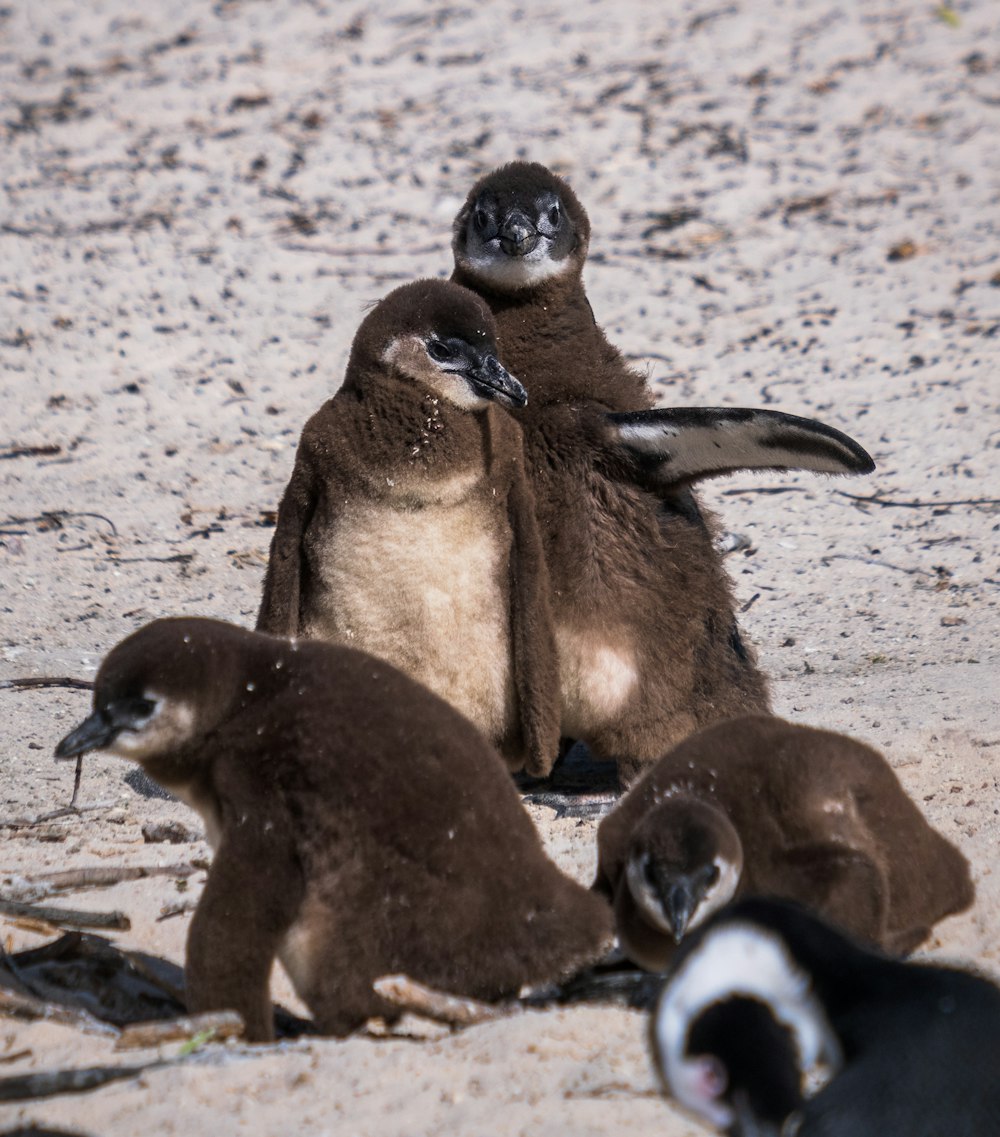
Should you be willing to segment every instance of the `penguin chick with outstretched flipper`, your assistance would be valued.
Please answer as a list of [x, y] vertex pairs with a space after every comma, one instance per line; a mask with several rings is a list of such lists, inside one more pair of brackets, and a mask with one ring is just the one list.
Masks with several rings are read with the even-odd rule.
[[613, 903], [620, 944], [632, 961], [652, 971], [664, 970], [682, 938], [735, 897], [746, 895], [776, 896], [805, 903], [858, 936], [900, 955], [910, 952], [928, 937], [935, 922], [968, 908], [975, 896], [967, 861], [960, 851], [931, 827], [903, 789], [888, 762], [875, 749], [839, 733], [793, 724], [772, 716], [743, 717], [707, 727], [679, 744], [647, 773], [602, 821], [598, 831], [598, 867], [594, 887]]
[[306, 640], [284, 640], [207, 619], [177, 618], [152, 622], [117, 645], [104, 660], [95, 681], [93, 714], [58, 744], [56, 757], [65, 759], [97, 749], [133, 760], [152, 778], [200, 812], [215, 854], [187, 939], [186, 982], [190, 1012], [232, 1008], [243, 1016], [252, 1041], [274, 1037], [268, 981], [274, 958], [279, 958], [322, 1033], [345, 1035], [372, 1016], [394, 1017], [394, 1009], [371, 988], [376, 978], [397, 972], [442, 991], [490, 1001], [512, 996], [523, 986], [554, 982], [599, 959], [612, 939], [607, 902], [564, 876], [548, 858], [501, 760], [475, 728], [449, 704], [379, 658], [349, 648]]
[[557, 645], [563, 737], [586, 742], [597, 757], [616, 760], [621, 782], [627, 785], [682, 738], [709, 722], [770, 709], [766, 681], [738, 627], [732, 588], [714, 543], [714, 522], [702, 509], [691, 487], [700, 479], [747, 468], [803, 469], [841, 474], [870, 472], [872, 460], [851, 438], [822, 424], [773, 412], [718, 408], [651, 410], [651, 392], [596, 325], [581, 279], [590, 233], [586, 213], [568, 185], [541, 165], [512, 162], [475, 184], [454, 224], [454, 279], [487, 299], [497, 319], [504, 362], [529, 388], [532, 400], [519, 417], [550, 582]]
[[[854, 941], [832, 925], [793, 904], [749, 898], [721, 911], [683, 946], [651, 1022], [654, 1054], [668, 1092], [705, 1122], [733, 1137], [982, 1137], [1000, 1133], [1000, 991], [992, 982], [955, 968], [893, 960]], [[823, 1087], [808, 1096], [804, 1086], [808, 1075], [826, 1077]]]
[[302, 434], [291, 479], [280, 504], [257, 625], [262, 632], [345, 643], [384, 658], [441, 695], [469, 717], [501, 751], [512, 769], [544, 774], [553, 762], [559, 742], [558, 673], [546, 571], [518, 424], [501, 408], [526, 404], [525, 388], [498, 363], [495, 322], [482, 299], [446, 281], [426, 280], [397, 288], [367, 315], [356, 334], [342, 388], [309, 420]]

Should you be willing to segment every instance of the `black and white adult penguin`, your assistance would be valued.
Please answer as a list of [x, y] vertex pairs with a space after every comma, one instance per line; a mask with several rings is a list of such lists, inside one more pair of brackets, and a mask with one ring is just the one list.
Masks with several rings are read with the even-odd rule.
[[348, 644], [384, 658], [435, 691], [468, 716], [501, 751], [512, 769], [544, 774], [552, 762], [559, 743], [558, 679], [547, 577], [518, 423], [501, 407], [524, 407], [525, 388], [499, 364], [495, 323], [486, 304], [471, 292], [447, 281], [424, 280], [395, 289], [367, 315], [356, 334], [342, 388], [305, 424], [291, 479], [280, 504], [257, 624], [258, 631]]
[[629, 368], [595, 321], [581, 278], [590, 235], [589, 218], [568, 184], [541, 165], [514, 161], [477, 181], [454, 223], [455, 281], [480, 293], [497, 319], [504, 362], [528, 387], [532, 400], [519, 417], [550, 580], [559, 659], [563, 736], [584, 741], [601, 757], [615, 759], [624, 785], [697, 727], [736, 715], [769, 711], [768, 686], [738, 628], [731, 585], [713, 542], [714, 524], [690, 489], [699, 479], [749, 468], [804, 469], [829, 474], [870, 473], [873, 461], [851, 438], [821, 423], [777, 412], [728, 408], [649, 409], [653, 398], [641, 376]]
[[[775, 900], [746, 899], [718, 913], [683, 946], [652, 1018], [652, 1041], [657, 1064], [670, 1094], [710, 1125], [734, 1137], [990, 1137], [1000, 1133], [1000, 991], [992, 982], [956, 968], [890, 959], [861, 944], [806, 910]], [[804, 1087], [808, 1075], [826, 1076], [826, 1084], [810, 1097]]]
[[929, 936], [935, 923], [970, 906], [975, 896], [968, 863], [960, 851], [929, 825], [879, 751], [845, 735], [764, 716], [747, 716], [708, 726], [680, 743], [638, 781], [599, 825], [596, 888], [613, 903], [620, 944], [630, 959], [651, 971], [664, 971], [682, 938], [735, 897], [751, 895], [775, 896], [804, 903], [859, 937], [899, 955], [910, 952]]
[[189, 931], [186, 961], [187, 998], [191, 1012], [230, 1008], [242, 1014], [252, 1041], [274, 1036], [268, 977], [278, 957], [323, 1034], [346, 1034], [372, 1016], [398, 1015], [371, 987], [377, 977], [401, 972], [436, 989], [488, 1000], [515, 995], [523, 985], [550, 984], [599, 959], [611, 941], [611, 916], [605, 901], [563, 875], [547, 856], [502, 761], [472, 724], [445, 701], [380, 659], [350, 648], [306, 640], [284, 640], [204, 618], [156, 620], [119, 643], [104, 660], [96, 678], [92, 715], [58, 744], [56, 758], [66, 759], [97, 749], [137, 762], [149, 776], [201, 813], [215, 855]]

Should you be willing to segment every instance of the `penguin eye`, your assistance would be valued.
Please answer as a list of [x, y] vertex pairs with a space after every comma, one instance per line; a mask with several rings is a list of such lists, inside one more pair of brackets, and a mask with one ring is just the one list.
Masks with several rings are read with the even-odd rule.
[[489, 218], [485, 209], [478, 205], [473, 212], [473, 223], [476, 229], [481, 233], [485, 231], [489, 222]]
[[548, 220], [550, 225], [554, 228], [558, 227], [561, 216], [561, 212], [558, 203], [556, 203], [548, 210]]
[[426, 348], [428, 355], [437, 362], [442, 363], [446, 362], [452, 358], [452, 352], [445, 344], [438, 340], [432, 340], [427, 343]]

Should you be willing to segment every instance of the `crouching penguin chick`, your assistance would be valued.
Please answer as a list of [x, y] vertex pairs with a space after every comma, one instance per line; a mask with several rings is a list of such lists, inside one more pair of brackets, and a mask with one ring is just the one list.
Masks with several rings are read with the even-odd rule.
[[156, 620], [112, 649], [97, 674], [92, 715], [58, 744], [56, 758], [67, 759], [96, 749], [129, 759], [202, 815], [215, 856], [187, 938], [186, 975], [189, 1011], [233, 1009], [243, 1015], [251, 1041], [274, 1037], [268, 983], [273, 960], [279, 958], [322, 1033], [345, 1035], [372, 1016], [395, 1017], [398, 1013], [372, 990], [376, 977], [400, 972], [440, 990], [490, 1001], [514, 994], [523, 986], [557, 981], [600, 957], [610, 942], [610, 914], [604, 901], [564, 876], [548, 858], [501, 760], [478, 731], [447, 703], [391, 666], [357, 650], [315, 642], [282, 640], [205, 618]]
[[621, 947], [636, 962], [650, 970], [663, 970], [681, 939], [734, 897], [745, 895], [777, 896], [805, 903], [859, 936], [894, 953], [906, 954], [926, 938], [936, 922], [971, 905], [974, 894], [967, 861], [955, 847], [931, 827], [903, 789], [883, 755], [848, 736], [764, 716], [748, 716], [707, 727], [673, 749], [639, 781], [602, 822], [598, 833], [599, 863], [594, 887], [612, 900]]

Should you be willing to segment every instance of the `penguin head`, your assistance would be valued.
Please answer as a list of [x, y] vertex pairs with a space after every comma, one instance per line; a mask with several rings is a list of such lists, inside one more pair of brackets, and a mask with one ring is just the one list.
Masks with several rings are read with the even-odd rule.
[[771, 929], [740, 918], [738, 904], [717, 915], [683, 945], [662, 992], [651, 1023], [652, 1044], [657, 1068], [670, 1094], [709, 1123], [735, 1137], [775, 1137], [786, 1130], [801, 1102], [803, 1078], [824, 1065], [833, 1073], [842, 1062], [839, 1044], [808, 977], [782, 939]]
[[579, 277], [586, 256], [590, 230], [586, 213], [568, 184], [539, 163], [512, 162], [484, 177], [474, 186], [454, 223], [453, 246], [457, 268], [475, 279], [477, 283], [501, 292], [513, 292], [536, 287], [546, 281], [567, 276]]
[[509, 407], [524, 407], [528, 397], [525, 388], [499, 363], [496, 324], [486, 303], [471, 291], [451, 282], [440, 280], [420, 280], [395, 289], [372, 309], [359, 327], [353, 345], [345, 387], [360, 376], [380, 375], [416, 384], [452, 404], [466, 410], [481, 410], [493, 401]]
[[240, 680], [240, 641], [258, 638], [245, 631], [218, 621], [188, 618], [155, 620], [120, 642], [103, 661], [95, 681], [92, 714], [56, 746], [55, 758], [67, 760], [97, 749], [157, 768], [157, 781], [171, 781], [170, 762], [190, 744], [205, 736], [232, 710], [246, 690], [253, 690], [254, 684]]
[[718, 808], [697, 798], [680, 795], [660, 801], [646, 814], [631, 836], [625, 870], [625, 883], [637, 908], [647, 923], [679, 943], [687, 933], [732, 899], [738, 885], [743, 865], [743, 853], [740, 839], [728, 817]]

